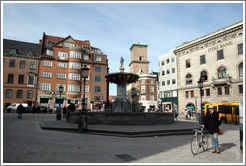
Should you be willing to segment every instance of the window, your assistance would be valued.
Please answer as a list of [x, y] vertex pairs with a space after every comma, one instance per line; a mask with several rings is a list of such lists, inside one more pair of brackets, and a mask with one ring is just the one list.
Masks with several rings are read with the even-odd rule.
[[226, 78], [227, 74], [226, 76], [226, 68], [222, 66], [222, 68], [221, 66], [218, 70], [218, 77], [219, 79]]
[[78, 73], [69, 73], [69, 78], [67, 79], [72, 80], [78, 80], [79, 82], [80, 78], [80, 74]]
[[67, 52], [58, 52], [58, 60], [67, 60], [68, 54]]
[[68, 86], [68, 91], [71, 92], [80, 92], [80, 85], [76, 85], [70, 84]]
[[162, 71], [162, 76], [164, 76], [165, 75], [165, 71]]
[[145, 86], [141, 86], [141, 94], [145, 94], [146, 93], [145, 90]]
[[186, 85], [188, 85], [192, 84], [192, 75], [191, 74], [187, 74], [186, 77]]
[[49, 83], [40, 83], [40, 90], [49, 91], [51, 90], [51, 84]]
[[9, 59], [9, 67], [15, 67], [15, 60], [11, 59], [10, 61]]
[[8, 78], [7, 83], [13, 83], [14, 75], [15, 74], [8, 74]]
[[228, 86], [223, 88], [225, 89], [225, 94], [228, 94], [226, 95], [230, 94], [230, 91]]
[[96, 83], [97, 82], [101, 82], [101, 76], [100, 75], [96, 75], [95, 78]]
[[139, 56], [139, 61], [142, 61], [142, 56]]
[[25, 61], [20, 61], [19, 69], [20, 68], [25, 68]]
[[205, 70], [201, 72], [200, 77], [203, 78], [203, 81], [208, 81], [208, 79], [207, 72]]
[[218, 95], [222, 95], [222, 88], [220, 87], [218, 87], [217, 90]]
[[168, 74], [170, 74], [170, 70], [168, 68], [167, 73]]
[[243, 77], [243, 62], [239, 64], [239, 70], [238, 68], [239, 72], [239, 77]]
[[33, 85], [34, 83], [34, 75], [29, 75], [28, 84], [29, 85]]
[[239, 55], [243, 54], [243, 44], [239, 44], [238, 47], [238, 53]]
[[165, 81], [162, 81], [162, 86], [165, 86]]
[[95, 95], [94, 100], [99, 101], [101, 100], [101, 97], [100, 96], [96, 96]]
[[33, 91], [31, 90], [27, 90], [27, 97], [28, 99], [32, 99], [33, 97]]
[[30, 50], [28, 50], [27, 55], [28, 56], [34, 56], [34, 51]]
[[101, 61], [101, 56], [96, 56], [96, 61]]
[[54, 42], [48, 41], [47, 41], [46, 45], [49, 46], [53, 46], [54, 44]]
[[150, 86], [150, 92], [154, 92], [154, 86]]
[[152, 80], [151, 79], [150, 84], [153, 84], [155, 82]]
[[145, 84], [145, 80], [142, 80], [141, 83], [144, 84]]
[[175, 73], [175, 68], [172, 68], [172, 73]]
[[170, 85], [170, 80], [167, 80], [167, 85]]
[[70, 51], [70, 58], [72, 58], [81, 59], [81, 52]]
[[162, 63], [162, 66], [165, 64], [163, 60], [161, 63]]
[[60, 68], [67, 68], [67, 63], [63, 63], [57, 62], [57, 67]]
[[210, 89], [206, 89], [206, 96], [210, 96]]
[[176, 80], [174, 79], [172, 79], [172, 84], [176, 84]]
[[47, 66], [51, 67], [52, 66], [52, 62], [48, 61], [42, 61], [42, 66]]
[[19, 75], [18, 82], [18, 84], [24, 84], [24, 75]]
[[16, 55], [18, 52], [18, 50], [14, 48], [13, 47], [10, 51], [10, 54]]
[[50, 78], [52, 78], [52, 73], [50, 72], [41, 72], [41, 77]]
[[89, 60], [89, 55], [86, 54], [82, 57], [84, 57], [84, 60]]
[[186, 93], [186, 98], [189, 98], [189, 91], [184, 92]]
[[69, 68], [72, 69], [81, 69], [81, 63], [77, 62], [69, 62]]
[[201, 92], [201, 96], [204, 96], [204, 90], [202, 88]]
[[175, 62], [175, 58], [173, 56], [171, 59], [171, 62]]
[[218, 52], [217, 50], [217, 60], [219, 60], [224, 59], [223, 50], [219, 50]]
[[[89, 86], [85, 86], [85, 93], [89, 93]], [[84, 93], [84, 86], [82, 86], [82, 93]]]
[[202, 55], [201, 57], [200, 55], [200, 63], [201, 65], [206, 63], [205, 56], [206, 55]]
[[101, 92], [101, 87], [99, 86], [95, 86], [95, 92]]
[[239, 94], [243, 94], [243, 85], [239, 85], [238, 87], [239, 91]]
[[76, 46], [72, 43], [64, 43], [64, 47], [73, 47]]
[[142, 101], [146, 100], [146, 96], [144, 95], [142, 96], [141, 97], [141, 101]]
[[46, 51], [46, 55], [51, 56], [53, 56], [53, 50], [51, 50], [47, 49]]
[[59, 87], [62, 86], [63, 88], [63, 92], [67, 91], [66, 90], [66, 85], [64, 84], [56, 84], [56, 92], [59, 92]]
[[152, 93], [150, 96], [150, 100], [153, 101], [155, 100], [154, 95]]
[[23, 94], [22, 96], [23, 93], [23, 90], [17, 90], [16, 98], [22, 98]]
[[66, 74], [61, 73], [57, 73], [56, 76], [56, 78], [61, 79], [66, 79]]
[[186, 59], [186, 68], [187, 68], [191, 67], [190, 60], [189, 58], [187, 61]]
[[96, 66], [95, 70], [97, 71], [95, 72], [101, 72], [101, 66]]
[[6, 98], [12, 98], [12, 90], [11, 89], [7, 89], [6, 92]]
[[30, 69], [35, 69], [35, 62], [30, 62], [29, 70]]
[[166, 59], [166, 63], [169, 64], [170, 60], [168, 59]]
[[194, 90], [190, 91], [190, 96], [193, 97], [194, 97], [194, 91], [192, 91]]

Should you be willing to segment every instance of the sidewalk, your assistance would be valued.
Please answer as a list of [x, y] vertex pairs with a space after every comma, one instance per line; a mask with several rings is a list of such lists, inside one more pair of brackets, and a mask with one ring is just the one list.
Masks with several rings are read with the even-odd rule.
[[[197, 121], [193, 120], [188, 120], [180, 119], [179, 121], [175, 121], [173, 124], [151, 125], [97, 125], [89, 124], [88, 127], [86, 134], [90, 134], [111, 135], [115, 136], [132, 137], [142, 137], [153, 136], [173, 135], [192, 134], [194, 133], [194, 129], [200, 128], [200, 124]], [[60, 130], [70, 132], [77, 132], [78, 130], [78, 124], [74, 123], [71, 123], [64, 120], [59, 120], [61, 121], [52, 120], [54, 121], [44, 121], [40, 122], [40, 126], [42, 129], [51, 130]]]

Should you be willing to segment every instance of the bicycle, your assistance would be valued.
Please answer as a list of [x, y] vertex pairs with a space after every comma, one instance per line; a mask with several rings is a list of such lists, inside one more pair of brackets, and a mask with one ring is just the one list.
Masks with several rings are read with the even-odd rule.
[[199, 151], [200, 148], [203, 148], [204, 151], [207, 151], [208, 149], [209, 144], [208, 142], [208, 138], [206, 134], [204, 132], [202, 127], [201, 130], [195, 129], [195, 133], [191, 141], [191, 151], [193, 155], [197, 155]]

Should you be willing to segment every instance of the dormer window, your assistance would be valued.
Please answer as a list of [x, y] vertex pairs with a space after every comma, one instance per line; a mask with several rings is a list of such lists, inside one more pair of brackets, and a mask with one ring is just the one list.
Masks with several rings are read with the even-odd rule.
[[70, 47], [68, 48], [73, 47], [76, 46], [72, 43], [64, 43], [64, 47]]
[[27, 55], [28, 56], [34, 56], [34, 51], [30, 50], [28, 50]]
[[16, 55], [18, 51], [17, 49], [13, 48], [10, 50], [10, 54]]
[[54, 45], [54, 42], [48, 41], [47, 41], [46, 45], [51, 47], [52, 46]]

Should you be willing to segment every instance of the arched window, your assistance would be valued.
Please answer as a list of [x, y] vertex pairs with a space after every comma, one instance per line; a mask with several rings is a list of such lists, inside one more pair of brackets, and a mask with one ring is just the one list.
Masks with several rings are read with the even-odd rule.
[[220, 79], [228, 77], [227, 76], [226, 72], [226, 68], [223, 66], [219, 68], [218, 69], [218, 78]]
[[203, 81], [207, 81], [208, 79], [207, 72], [204, 70], [203, 70], [200, 75], [201, 78], [203, 78]]
[[239, 75], [239, 77], [243, 77], [243, 62], [241, 62], [238, 67]]
[[188, 85], [192, 84], [192, 75], [191, 74], [187, 74], [186, 77], [186, 85]]

